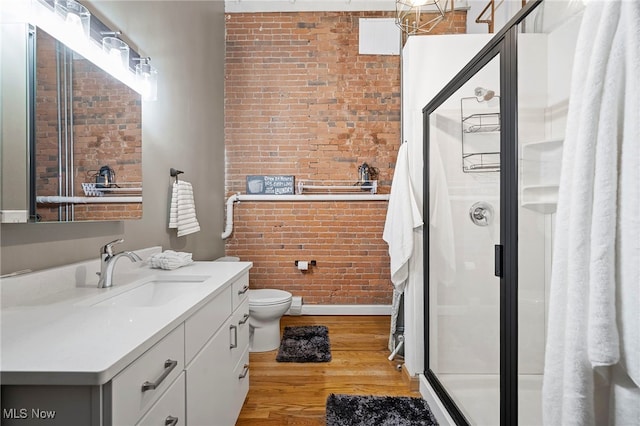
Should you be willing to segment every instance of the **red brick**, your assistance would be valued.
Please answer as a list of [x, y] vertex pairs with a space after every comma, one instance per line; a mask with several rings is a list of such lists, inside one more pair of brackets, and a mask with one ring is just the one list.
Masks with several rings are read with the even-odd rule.
[[[253, 174], [292, 174], [299, 180], [333, 180], [357, 182], [359, 164], [365, 162], [379, 169], [380, 192], [388, 194], [400, 138], [400, 56], [358, 55], [358, 18], [393, 17], [393, 12], [311, 12], [305, 13], [253, 13], [228, 15], [226, 22], [225, 138], [226, 144], [226, 193], [245, 192], [246, 176]], [[243, 202], [235, 205], [234, 231], [226, 243], [226, 253], [255, 262], [250, 277], [252, 288], [280, 288], [302, 296], [306, 304], [390, 304], [392, 293], [389, 272], [388, 248], [382, 238], [387, 202], [337, 202]], [[438, 25], [432, 34], [465, 33], [466, 12], [456, 12]], [[294, 260], [316, 260], [318, 265], [307, 272], [297, 271]]]

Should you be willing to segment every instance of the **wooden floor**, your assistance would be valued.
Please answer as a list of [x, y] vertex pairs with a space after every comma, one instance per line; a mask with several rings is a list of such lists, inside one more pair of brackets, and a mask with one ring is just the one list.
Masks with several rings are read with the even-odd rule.
[[274, 361], [278, 350], [250, 354], [250, 389], [236, 425], [276, 425], [280, 426], [295, 425], [325, 425], [325, 403], [329, 394], [334, 393], [365, 395], [420, 396], [418, 392], [411, 392], [402, 372], [397, 369], [398, 361], [388, 361], [389, 316], [284, 316], [281, 321], [281, 329], [288, 325], [324, 325], [328, 327], [332, 353], [332, 361], [325, 363], [281, 363]]

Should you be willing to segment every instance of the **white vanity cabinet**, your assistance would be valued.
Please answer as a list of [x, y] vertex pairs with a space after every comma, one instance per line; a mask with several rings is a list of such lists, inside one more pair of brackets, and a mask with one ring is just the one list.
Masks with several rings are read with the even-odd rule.
[[[169, 330], [154, 335], [150, 347], [143, 351], [141, 346], [150, 344], [141, 342], [131, 361], [119, 361], [123, 365], [107, 377], [104, 384], [85, 384], [71, 385], [65, 377], [74, 377], [66, 373], [60, 373], [60, 379], [47, 379], [50, 384], [34, 383], [15, 383], [18, 379], [12, 378], [14, 383], [2, 385], [2, 425], [20, 425], [41, 424], [43, 419], [35, 417], [33, 409], [42, 411], [43, 415], [53, 412], [56, 418], [47, 418], [46, 424], [72, 426], [164, 426], [168, 425], [189, 426], [217, 426], [234, 425], [248, 392], [249, 304], [247, 294], [249, 277], [248, 266], [215, 288], [215, 296], [202, 297], [208, 299], [204, 305], [198, 304], [180, 314], [176, 312], [175, 320], [164, 325], [158, 324], [156, 329]], [[121, 329], [122, 333], [132, 332], [137, 322], [123, 317], [125, 310], [117, 312], [123, 323], [130, 323], [131, 330]], [[149, 325], [155, 321], [152, 309], [139, 314]], [[91, 355], [91, 347], [85, 352]]]
[[249, 377], [248, 373], [249, 317], [249, 308], [247, 295], [248, 283], [248, 275], [244, 275], [231, 285], [231, 299], [232, 315], [216, 330], [208, 327], [197, 314], [192, 317], [193, 321], [187, 322], [187, 330], [192, 327], [211, 330], [210, 337], [203, 347], [186, 366], [187, 423], [191, 426], [205, 426], [210, 425], [221, 426], [234, 425], [248, 391]]

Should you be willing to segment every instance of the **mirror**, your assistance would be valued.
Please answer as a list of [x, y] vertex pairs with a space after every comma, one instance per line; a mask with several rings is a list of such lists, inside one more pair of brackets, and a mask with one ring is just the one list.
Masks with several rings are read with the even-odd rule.
[[33, 160], [31, 170], [31, 214], [33, 221], [43, 222], [141, 219], [142, 215], [142, 153], [141, 98], [139, 94], [37, 27], [31, 37], [34, 62], [29, 68], [33, 71], [31, 108], [33, 108], [30, 143]]

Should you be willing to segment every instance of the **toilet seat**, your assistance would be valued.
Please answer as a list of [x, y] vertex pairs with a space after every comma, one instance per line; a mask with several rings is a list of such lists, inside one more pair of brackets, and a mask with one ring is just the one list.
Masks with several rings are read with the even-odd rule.
[[267, 306], [280, 304], [287, 303], [291, 300], [292, 296], [289, 292], [281, 290], [273, 289], [251, 289], [248, 291], [249, 305], [252, 306]]

